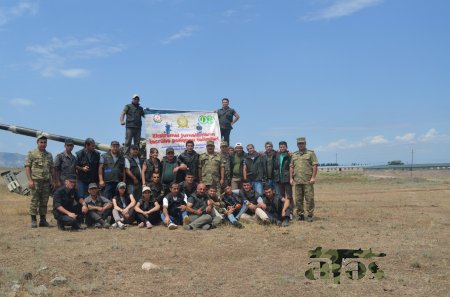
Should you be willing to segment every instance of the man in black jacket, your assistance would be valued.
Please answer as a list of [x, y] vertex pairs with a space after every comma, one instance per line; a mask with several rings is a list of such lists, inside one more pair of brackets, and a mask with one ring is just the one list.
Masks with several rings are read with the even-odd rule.
[[199, 179], [198, 174], [199, 154], [194, 150], [194, 143], [191, 139], [186, 142], [186, 150], [178, 156], [178, 160], [180, 164], [179, 169], [179, 179], [184, 181], [186, 174], [188, 171], [192, 173], [196, 182], [198, 182]]
[[76, 168], [77, 170], [77, 177], [78, 195], [83, 198], [87, 196], [88, 185], [93, 182], [98, 183], [99, 181], [99, 177], [98, 172], [100, 160], [100, 153], [95, 150], [96, 146], [94, 139], [88, 137], [85, 141], [85, 146], [81, 151], [76, 152], [77, 162]]
[[288, 149], [287, 142], [283, 141], [279, 141], [279, 152], [276, 154], [274, 162], [274, 180], [276, 184], [275, 190], [276, 194], [286, 198], [290, 201], [290, 207], [293, 211], [294, 205], [292, 191], [292, 187], [290, 183], [290, 172], [289, 174], [291, 157], [286, 149]]

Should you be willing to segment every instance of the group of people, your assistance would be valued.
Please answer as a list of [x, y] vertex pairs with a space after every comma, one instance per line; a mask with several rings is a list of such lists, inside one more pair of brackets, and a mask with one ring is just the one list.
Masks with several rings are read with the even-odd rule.
[[[317, 173], [318, 161], [313, 151], [307, 150], [304, 136], [297, 139], [298, 152], [290, 153], [286, 141], [280, 141], [277, 152], [270, 141], [265, 142], [265, 152], [257, 152], [253, 144], [247, 144], [245, 153], [241, 142], [230, 148], [228, 141], [232, 126], [239, 118], [236, 112], [228, 106], [229, 100], [224, 98], [218, 114], [224, 114], [229, 126], [223, 125], [225, 129], [220, 147], [220, 153], [216, 151], [214, 141], [207, 141], [205, 153], [197, 154], [194, 141], [186, 141], [186, 150], [177, 157], [173, 148], [168, 147], [162, 160], [158, 159], [159, 151], [152, 147], [147, 158], [140, 158], [138, 143], [140, 139], [141, 119], [144, 115], [137, 96], [133, 96], [131, 106], [127, 105], [121, 115], [121, 123], [125, 124], [124, 115], [127, 119], [125, 149], [121, 150], [119, 141], [112, 141], [108, 152], [101, 154], [97, 151], [95, 141], [91, 138], [85, 139], [84, 148], [73, 154], [73, 139], [66, 139], [63, 151], [54, 157], [46, 151], [47, 139], [43, 134], [37, 136], [37, 148], [29, 152], [25, 165], [32, 196], [30, 207], [31, 223], [32, 228], [50, 226], [46, 219], [48, 199], [53, 187], [53, 214], [60, 229], [64, 230], [69, 225], [72, 229], [80, 229], [86, 225], [101, 228], [123, 228], [135, 222], [142, 228], [151, 228], [155, 225], [163, 224], [171, 230], [183, 225], [186, 230], [214, 228], [223, 223], [228, 223], [238, 228], [244, 227], [240, 221], [256, 219], [264, 224], [288, 225], [293, 216], [295, 199], [297, 219], [312, 222], [314, 211], [314, 185]], [[128, 127], [128, 122], [133, 122], [133, 127]], [[41, 219], [37, 223], [38, 213]], [[304, 206], [306, 200], [306, 212]]]

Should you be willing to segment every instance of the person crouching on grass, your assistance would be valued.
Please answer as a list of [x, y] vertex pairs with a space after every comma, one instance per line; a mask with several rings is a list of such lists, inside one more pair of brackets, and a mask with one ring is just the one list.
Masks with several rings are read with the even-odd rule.
[[135, 219], [135, 214], [134, 207], [136, 203], [135, 199], [133, 195], [127, 192], [127, 186], [124, 182], [120, 182], [117, 186], [116, 193], [112, 200], [113, 204], [113, 211], [112, 211], [115, 222], [111, 227], [116, 228], [124, 229], [125, 225], [123, 224], [128, 224], [132, 223]]
[[135, 207], [136, 216], [138, 223], [138, 228], [143, 228], [144, 226], [148, 229], [152, 228], [153, 225], [157, 225], [161, 222], [160, 213], [160, 204], [158, 203], [156, 198], [152, 196], [151, 188], [145, 186], [142, 191], [143, 196], [137, 203]]

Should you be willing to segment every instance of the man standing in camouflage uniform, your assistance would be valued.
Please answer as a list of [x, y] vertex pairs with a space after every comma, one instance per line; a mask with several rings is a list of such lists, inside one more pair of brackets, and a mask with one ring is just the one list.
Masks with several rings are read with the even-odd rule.
[[228, 144], [226, 141], [222, 141], [221, 144], [221, 153], [220, 155], [222, 160], [222, 164], [224, 169], [224, 183], [222, 187], [226, 186], [231, 185], [231, 181], [232, 159], [231, 155], [229, 153], [229, 149]]
[[318, 161], [314, 151], [306, 149], [306, 141], [304, 137], [299, 137], [297, 140], [297, 144], [299, 151], [295, 152], [292, 156], [290, 164], [290, 184], [295, 187], [294, 193], [297, 209], [298, 220], [305, 220], [304, 211], [303, 200], [306, 200], [307, 219], [308, 223], [313, 221], [314, 203], [314, 185], [316, 178], [318, 165]]
[[201, 154], [199, 158], [199, 166], [198, 171], [199, 173], [200, 183], [204, 183], [207, 187], [212, 186], [218, 187], [224, 183], [224, 169], [220, 155], [214, 151], [215, 146], [213, 141], [207, 141], [207, 152]]
[[42, 134], [37, 136], [37, 148], [29, 152], [26, 159], [25, 164], [26, 173], [28, 181], [28, 186], [31, 191], [32, 196], [30, 206], [29, 212], [31, 216], [31, 228], [38, 228], [36, 216], [39, 209], [40, 218], [39, 227], [50, 227], [49, 223], [46, 221], [47, 205], [50, 193], [51, 174], [53, 165], [53, 159], [52, 154], [46, 151], [47, 143], [47, 137]]
[[[140, 99], [139, 95], [135, 94], [132, 97], [132, 102], [126, 105], [123, 110], [121, 114], [120, 119], [121, 125], [126, 125], [125, 149], [125, 152], [128, 152], [133, 139], [133, 144], [138, 145], [139, 147], [141, 135], [142, 120], [145, 116], [144, 109], [139, 105]], [[126, 122], [124, 120], [126, 114]]]

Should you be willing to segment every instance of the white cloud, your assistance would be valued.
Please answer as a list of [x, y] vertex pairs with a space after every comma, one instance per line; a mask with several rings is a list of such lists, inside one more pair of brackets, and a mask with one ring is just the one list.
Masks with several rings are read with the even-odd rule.
[[417, 139], [421, 142], [428, 142], [436, 139], [439, 135], [436, 129], [432, 128], [422, 135]]
[[114, 45], [110, 44], [110, 41], [105, 36], [92, 36], [94, 37], [80, 38], [71, 37], [63, 38], [52, 38], [49, 43], [45, 44], [32, 45], [27, 48], [28, 51], [36, 55], [37, 59], [33, 64], [33, 68], [38, 71], [45, 77], [52, 77], [60, 75], [71, 78], [76, 78], [83, 77], [89, 74], [89, 70], [78, 67], [68, 67], [68, 64], [79, 63], [79, 60], [85, 60], [99, 58], [105, 58], [123, 51], [126, 47], [122, 44]]
[[406, 133], [405, 135], [401, 136], [396, 136], [395, 139], [400, 142], [413, 143], [415, 142], [415, 138], [416, 134], [414, 133]]
[[364, 140], [365, 143], [372, 144], [383, 144], [388, 143], [388, 140], [385, 139], [384, 136], [380, 135], [376, 135], [378, 136], [369, 137], [365, 139]]
[[85, 77], [89, 75], [89, 71], [85, 69], [75, 68], [73, 69], [66, 69], [60, 70], [61, 74], [66, 77], [73, 78], [80, 78]]
[[33, 15], [37, 14], [38, 10], [38, 4], [34, 1], [19, 1], [15, 6], [9, 7], [0, 7], [0, 26], [2, 26], [6, 24], [16, 18], [26, 15]]
[[33, 102], [31, 100], [22, 98], [13, 98], [15, 99], [11, 99], [9, 102], [11, 105], [19, 107], [27, 107], [33, 105]]
[[304, 16], [303, 20], [309, 21], [322, 20], [329, 20], [347, 16], [351, 15], [363, 9], [381, 4], [384, 0], [337, 0], [331, 5], [314, 14], [308, 16]]
[[358, 141], [349, 141], [345, 139], [341, 139], [336, 141], [330, 142], [329, 144], [315, 148], [316, 151], [320, 151], [322, 152], [340, 150], [354, 149], [366, 147], [371, 145], [375, 145], [386, 144], [390, 142], [382, 135], [378, 135], [376, 136], [368, 137]]
[[196, 32], [197, 28], [196, 26], [187, 26], [185, 27], [176, 33], [172, 35], [163, 41], [162, 43], [167, 45], [178, 40], [188, 38], [192, 36], [195, 30]]

